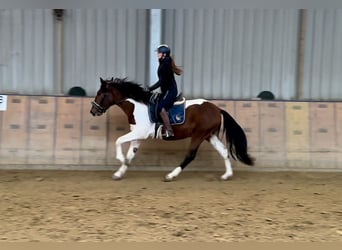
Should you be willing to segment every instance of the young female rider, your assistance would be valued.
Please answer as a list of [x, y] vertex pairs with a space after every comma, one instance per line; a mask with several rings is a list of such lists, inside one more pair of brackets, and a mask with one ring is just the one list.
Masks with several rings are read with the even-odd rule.
[[156, 83], [149, 87], [149, 90], [152, 91], [160, 87], [161, 91], [161, 97], [157, 107], [157, 111], [160, 115], [160, 116], [163, 121], [166, 131], [165, 137], [168, 139], [172, 138], [174, 135], [172, 128], [170, 124], [168, 113], [167, 111], [171, 108], [176, 99], [178, 93], [177, 84], [175, 80], [174, 74], [180, 75], [184, 72], [180, 68], [176, 66], [173, 59], [170, 55], [171, 50], [167, 44], [163, 44], [158, 46], [157, 50], [159, 63], [158, 72], [157, 71], [159, 80]]

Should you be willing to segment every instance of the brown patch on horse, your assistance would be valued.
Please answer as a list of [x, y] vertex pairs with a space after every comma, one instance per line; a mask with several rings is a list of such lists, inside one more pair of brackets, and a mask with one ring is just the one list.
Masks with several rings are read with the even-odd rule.
[[128, 123], [131, 125], [135, 125], [136, 123], [135, 118], [133, 113], [134, 111], [134, 104], [128, 101], [125, 101], [120, 104], [119, 105], [126, 115], [128, 119]]
[[183, 139], [194, 136], [195, 133], [201, 135], [201, 139], [204, 140], [208, 139], [211, 135], [215, 134], [220, 128], [221, 120], [221, 116], [220, 109], [216, 106], [209, 102], [205, 102], [201, 104], [195, 104], [186, 108], [185, 123], [178, 125], [172, 125], [173, 130], [175, 134], [175, 140], [179, 139]]

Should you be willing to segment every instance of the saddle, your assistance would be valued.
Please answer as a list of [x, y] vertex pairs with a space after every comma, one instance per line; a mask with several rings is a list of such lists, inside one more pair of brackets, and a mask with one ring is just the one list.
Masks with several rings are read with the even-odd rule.
[[[168, 111], [170, 123], [172, 125], [176, 125], [184, 123], [185, 119], [185, 100], [186, 102], [185, 96], [184, 98], [181, 92], [176, 98], [176, 100], [173, 105]], [[151, 122], [153, 123], [157, 123], [161, 124], [163, 123], [157, 111], [157, 106], [159, 101], [160, 95], [160, 93], [155, 92], [151, 97], [149, 101], [149, 117]]]

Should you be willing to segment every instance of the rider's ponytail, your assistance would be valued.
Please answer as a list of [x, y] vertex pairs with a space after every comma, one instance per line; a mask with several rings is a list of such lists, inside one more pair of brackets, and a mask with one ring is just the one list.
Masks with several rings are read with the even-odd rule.
[[182, 69], [178, 66], [176, 65], [172, 56], [170, 56], [171, 60], [171, 64], [173, 72], [178, 75], [181, 75], [183, 73], [183, 69]]

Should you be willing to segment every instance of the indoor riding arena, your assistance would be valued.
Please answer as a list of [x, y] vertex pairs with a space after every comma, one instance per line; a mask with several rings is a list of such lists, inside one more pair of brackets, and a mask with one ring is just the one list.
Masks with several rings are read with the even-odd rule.
[[[342, 242], [342, 105], [341, 42], [342, 10], [195, 10], [32, 10], [0, 10], [0, 242], [264, 242]], [[187, 99], [205, 98], [230, 114], [243, 129], [247, 137], [249, 154], [255, 158], [255, 166], [247, 166], [231, 158], [234, 176], [225, 182], [219, 179], [225, 170], [223, 159], [207, 141], [202, 144], [195, 158], [174, 181], [166, 182], [163, 177], [182, 162], [191, 140], [165, 141], [150, 138], [143, 141], [125, 176], [120, 180], [112, 180], [112, 174], [121, 166], [116, 157], [115, 140], [130, 131], [126, 114], [117, 106], [111, 107], [104, 115], [95, 117], [90, 114], [91, 104], [103, 78], [126, 76], [146, 87], [156, 81], [155, 45], [168, 42], [177, 62], [184, 70], [184, 74], [176, 78], [179, 89]], [[76, 93], [71, 91], [75, 87], [82, 90]], [[262, 93], [272, 93], [266, 99]]]

